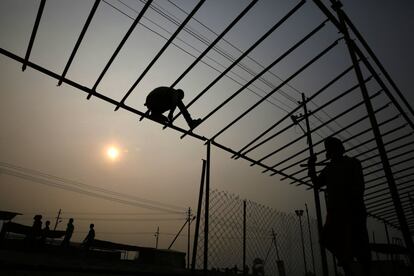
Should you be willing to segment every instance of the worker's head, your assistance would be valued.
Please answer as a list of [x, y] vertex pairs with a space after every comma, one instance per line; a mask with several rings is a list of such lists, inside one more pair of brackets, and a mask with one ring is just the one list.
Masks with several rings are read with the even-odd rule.
[[184, 91], [181, 89], [176, 89], [175, 92], [178, 98], [181, 100], [184, 98]]
[[45, 226], [49, 226], [50, 225], [50, 221], [48, 219], [45, 224], [47, 225]]
[[93, 229], [94, 228], [94, 224], [90, 224], [90, 229]]
[[334, 160], [339, 158], [342, 157], [345, 152], [345, 149], [342, 143], [338, 138], [333, 137], [329, 137], [324, 140], [324, 143], [326, 151], [326, 158], [328, 159], [332, 159]]
[[69, 221], [69, 223], [73, 223], [74, 219], [72, 218], [70, 218]]
[[36, 215], [32, 218], [36, 221], [40, 221], [42, 219], [42, 215], [36, 214], [38, 215]]

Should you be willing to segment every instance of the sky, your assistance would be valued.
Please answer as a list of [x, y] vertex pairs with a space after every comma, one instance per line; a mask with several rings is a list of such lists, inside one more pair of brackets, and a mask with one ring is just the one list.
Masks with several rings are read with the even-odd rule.
[[[75, 239], [80, 240], [86, 233], [89, 223], [94, 222], [98, 238], [146, 246], [154, 246], [153, 233], [159, 225], [161, 230], [160, 247], [166, 247], [184, 222], [186, 208], [196, 209], [201, 172], [202, 159], [207, 157], [204, 143], [190, 137], [180, 139], [180, 134], [147, 120], [139, 121], [137, 116], [122, 110], [114, 112], [114, 107], [96, 98], [86, 99], [86, 95], [67, 85], [57, 86], [57, 81], [30, 68], [22, 72], [20, 63], [0, 55], [0, 136], [1, 168], [14, 169], [14, 175], [0, 171], [0, 209], [24, 213], [18, 221], [30, 225], [33, 214], [40, 213], [52, 221], [60, 208], [64, 219], [57, 228], [64, 229], [67, 217], [75, 217]], [[414, 104], [412, 88], [414, 38], [410, 35], [414, 24], [414, 5], [412, 1], [352, 1], [343, 1], [345, 10], [363, 35], [410, 103]], [[241, 160], [232, 160], [227, 152], [212, 147], [211, 189], [223, 190], [288, 213], [307, 204], [313, 207], [311, 191], [261, 173], [262, 169]], [[109, 1], [101, 3], [67, 76], [83, 85], [91, 87], [134, 18], [143, 5], [140, 1]], [[166, 41], [159, 34], [167, 37], [178, 27], [151, 9], [146, 17], [133, 33], [99, 85], [97, 90], [119, 101]], [[94, 1], [47, 1], [30, 60], [55, 72], [61, 73]], [[169, 86], [206, 46], [188, 33], [182, 33], [155, 64], [127, 100], [126, 104], [143, 111], [146, 94], [157, 86]], [[267, 64], [325, 19], [309, 0], [296, 15], [249, 55], [252, 59], [243, 59], [244, 65], [257, 73], [260, 69], [257, 63]], [[219, 42], [218, 47], [227, 54], [237, 57], [241, 53], [235, 48], [246, 49], [279, 19], [293, 7], [293, 1], [269, 1], [260, 2], [225, 38], [228, 42]], [[277, 94], [216, 141], [237, 150], [296, 105], [301, 94], [288, 86], [285, 91], [289, 97]], [[24, 57], [39, 1], [4, 0], [0, 2], [0, 47]], [[199, 38], [210, 41], [228, 25], [249, 2], [207, 0], [189, 25]], [[176, 86], [185, 90], [185, 104], [213, 80], [231, 61], [213, 51]], [[264, 74], [269, 81], [277, 83], [276, 75], [285, 79], [299, 66], [333, 41], [338, 35], [331, 25], [273, 70], [274, 74]], [[295, 81], [292, 86], [309, 94], [351, 62], [343, 46], [328, 55], [329, 59]], [[245, 93], [208, 120], [195, 132], [210, 137], [259, 98], [253, 93]], [[223, 79], [189, 109], [194, 118], [202, 117], [241, 86], [228, 78]], [[155, 1], [156, 6], [180, 22], [195, 5], [194, 1]], [[286, 143], [301, 134], [301, 129], [295, 128], [252, 156], [258, 156]], [[72, 181], [76, 187], [94, 186], [93, 193], [105, 194], [106, 198], [65, 190]], [[236, 68], [228, 74], [240, 83], [251, 77], [242, 68]], [[35, 170], [44, 183], [21, 177], [22, 168]], [[270, 88], [262, 83], [255, 83], [254, 91], [262, 95]], [[113, 145], [120, 153], [114, 161], [108, 158], [107, 151]], [[114, 200], [115, 192], [128, 196], [129, 203]], [[182, 238], [176, 248], [185, 249], [185, 242]], [[186, 128], [185, 121], [178, 119], [176, 125]], [[164, 209], [181, 211], [167, 214]], [[281, 159], [269, 159], [269, 164]], [[344, 100], [344, 105], [355, 98]]]

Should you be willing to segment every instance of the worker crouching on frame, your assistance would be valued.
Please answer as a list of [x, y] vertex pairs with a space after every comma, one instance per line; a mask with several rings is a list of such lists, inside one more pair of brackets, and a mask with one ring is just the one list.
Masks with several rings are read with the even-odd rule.
[[[180, 111], [183, 115], [191, 130], [201, 123], [201, 119], [193, 120], [190, 115], [182, 101], [184, 97], [184, 91], [180, 89], [175, 89], [168, 87], [158, 87], [151, 91], [147, 96], [145, 105], [148, 109], [147, 113], [151, 119], [155, 120], [163, 124], [171, 124], [173, 120], [173, 115], [176, 108], [178, 107]], [[164, 116], [163, 113], [169, 111], [168, 117]]]

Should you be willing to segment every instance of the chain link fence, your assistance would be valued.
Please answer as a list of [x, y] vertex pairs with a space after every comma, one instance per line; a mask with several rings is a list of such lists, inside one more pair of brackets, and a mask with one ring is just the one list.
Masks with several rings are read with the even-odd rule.
[[[255, 274], [254, 270], [263, 268], [265, 275], [295, 276], [312, 275], [321, 275], [322, 271], [317, 234], [317, 224], [316, 219], [307, 220], [307, 212], [303, 212], [300, 218], [292, 209], [292, 213], [284, 213], [252, 201], [242, 199], [235, 195], [224, 191], [212, 190], [210, 194], [208, 260], [208, 270], [225, 271], [242, 274], [243, 270], [243, 251], [245, 239], [245, 262], [248, 274]], [[196, 268], [203, 269], [204, 231], [204, 210], [201, 219], [196, 261]], [[333, 269], [333, 264], [330, 259], [330, 269]], [[260, 270], [255, 273], [260, 275]]]

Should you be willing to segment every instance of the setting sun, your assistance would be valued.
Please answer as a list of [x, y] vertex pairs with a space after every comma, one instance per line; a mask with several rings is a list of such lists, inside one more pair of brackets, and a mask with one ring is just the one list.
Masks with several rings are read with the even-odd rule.
[[119, 156], [119, 149], [113, 146], [110, 146], [107, 150], [106, 152], [109, 159], [113, 161], [117, 160]]

